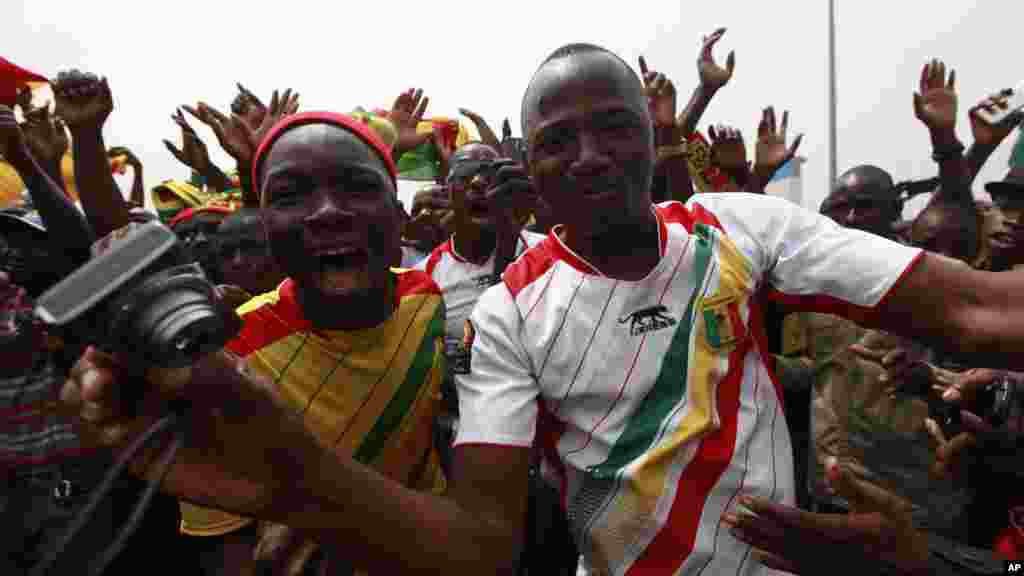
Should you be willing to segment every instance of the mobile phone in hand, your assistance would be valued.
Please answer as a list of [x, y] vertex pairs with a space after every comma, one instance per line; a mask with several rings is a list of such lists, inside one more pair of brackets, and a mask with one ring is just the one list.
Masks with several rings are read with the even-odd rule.
[[1012, 114], [1021, 113], [1024, 109], [1024, 81], [1017, 84], [1018, 85], [999, 94], [1006, 97], [1006, 108], [999, 106], [993, 106], [993, 111], [982, 109], [978, 111], [979, 115], [991, 124], [998, 124], [1003, 121]]

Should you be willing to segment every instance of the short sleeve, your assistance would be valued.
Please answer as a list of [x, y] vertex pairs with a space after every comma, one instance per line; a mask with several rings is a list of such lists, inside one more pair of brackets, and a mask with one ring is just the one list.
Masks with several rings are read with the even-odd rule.
[[458, 431], [455, 444], [491, 444], [521, 447], [532, 446], [537, 422], [539, 389], [530, 369], [527, 355], [520, 340], [521, 316], [505, 284], [499, 284], [488, 289], [477, 302], [466, 327], [467, 339], [471, 340], [470, 373], [455, 376], [460, 407]]
[[716, 216], [725, 234], [755, 263], [770, 298], [798, 309], [835, 314], [861, 321], [867, 319], [901, 278], [922, 255], [923, 251], [862, 231], [841, 227], [832, 220], [780, 198], [756, 194], [733, 193], [695, 196], [693, 200]]

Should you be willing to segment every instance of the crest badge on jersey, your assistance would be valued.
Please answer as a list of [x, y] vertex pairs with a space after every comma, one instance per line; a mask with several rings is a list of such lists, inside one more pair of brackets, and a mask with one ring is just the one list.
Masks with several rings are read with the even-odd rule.
[[714, 350], [730, 349], [747, 337], [747, 331], [741, 317], [739, 308], [740, 296], [728, 294], [707, 299], [701, 305], [701, 311], [704, 322], [705, 341]]

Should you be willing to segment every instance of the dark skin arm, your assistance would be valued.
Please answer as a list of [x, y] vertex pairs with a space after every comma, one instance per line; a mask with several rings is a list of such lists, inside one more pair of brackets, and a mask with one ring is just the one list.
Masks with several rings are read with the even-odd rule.
[[689, 135], [695, 130], [701, 118], [717, 91], [726, 85], [732, 77], [735, 66], [735, 53], [730, 51], [724, 68], [715, 63], [712, 53], [713, 48], [726, 32], [726, 28], [721, 28], [708, 37], [704, 37], [701, 51], [698, 57], [697, 64], [700, 82], [698, 86], [694, 91], [686, 107], [677, 119], [684, 135]]
[[966, 153], [970, 174], [970, 181], [973, 182], [980, 170], [991, 155], [1005, 139], [1024, 119], [1024, 114], [1018, 113], [1009, 115], [997, 124], [991, 124], [979, 113], [983, 110], [994, 111], [1008, 107], [1006, 95], [996, 94], [985, 99], [971, 109], [969, 113], [974, 141]]
[[[648, 70], [646, 61], [641, 56], [639, 62], [654, 128], [656, 148], [677, 145], [684, 141], [684, 129], [675, 119], [677, 94], [674, 83], [663, 74]], [[656, 173], [663, 174], [666, 179], [668, 194], [666, 199], [677, 199], [686, 201], [694, 192], [685, 154], [673, 154], [668, 156], [658, 155], [655, 167]]]
[[129, 208], [113, 178], [102, 132], [103, 125], [113, 108], [112, 95], [106, 80], [75, 71], [60, 74], [53, 87], [56, 98], [56, 112], [71, 130], [75, 178], [82, 206], [91, 225], [97, 235], [102, 237], [129, 223]]
[[[135, 418], [116, 400], [134, 380], [124, 376], [128, 371], [111, 358], [90, 348], [72, 371], [61, 393], [62, 406], [85, 422], [83, 437], [111, 447], [122, 447], [152, 423], [154, 415], [166, 413], [166, 402], [175, 397], [191, 401], [189, 432], [191, 441], [182, 448], [163, 486], [164, 491], [200, 504], [286, 525], [303, 532], [371, 574], [514, 574], [525, 529], [527, 483], [530, 449], [476, 445], [457, 447], [448, 498], [412, 491], [347, 457], [324, 449], [306, 430], [299, 417], [279, 400], [270, 381], [249, 371], [242, 360], [227, 353], [211, 355], [190, 369], [146, 371], [147, 395], [135, 405]], [[142, 476], [158, 454], [152, 450], [134, 460], [134, 472]], [[265, 434], [252, 426], [253, 421], [276, 422]]]
[[49, 229], [60, 230], [60, 234], [49, 234], [48, 237], [58, 251], [68, 256], [71, 263], [77, 265], [89, 259], [89, 247], [94, 239], [94, 235], [83, 215], [77, 209], [61, 187], [56, 184], [30, 153], [10, 108], [0, 106], [0, 136], [4, 143], [0, 148], [0, 153], [16, 170], [30, 192], [33, 204]]
[[926, 253], [912, 270], [892, 290], [879, 311], [877, 327], [908, 338], [914, 338], [942, 349], [955, 350], [974, 355], [978, 365], [1021, 370], [1024, 364], [1024, 311], [1024, 273], [1014, 271], [998, 273], [977, 271], [958, 261]]

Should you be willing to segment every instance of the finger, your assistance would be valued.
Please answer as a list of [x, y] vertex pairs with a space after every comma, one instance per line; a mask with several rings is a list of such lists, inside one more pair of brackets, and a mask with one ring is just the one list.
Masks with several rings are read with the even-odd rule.
[[272, 93], [269, 109], [271, 115], [276, 114], [279, 108], [280, 102], [279, 92], [275, 89]]
[[771, 569], [798, 574], [802, 571], [793, 563], [782, 558], [782, 557], [760, 549], [752, 549], [752, 556], [755, 561]]
[[503, 140], [507, 140], [512, 138], [512, 130], [510, 122], [508, 118], [504, 118], [502, 126], [502, 136]]
[[782, 141], [785, 142], [787, 137], [789, 118], [789, 114], [788, 110], [783, 113], [781, 124], [779, 128], [779, 135]]
[[955, 69], [950, 69], [947, 87], [950, 90], [955, 90], [956, 84], [955, 79], [956, 81], [956, 74]]
[[837, 471], [833, 473], [834, 480], [833, 484], [838, 494], [848, 500], [851, 504], [852, 511], [864, 513], [869, 512], [878, 512], [895, 515], [905, 510], [905, 504], [894, 494], [875, 485], [859, 479], [844, 465], [836, 465]]
[[730, 78], [733, 74], [735, 67], [735, 61], [736, 63], [735, 55], [735, 51], [730, 51], [730, 52], [727, 58], [726, 65], [726, 69]]
[[187, 163], [184, 156], [183, 152], [174, 146], [171, 142], [167, 140], [163, 140], [164, 145], [173, 156], [178, 160], [183, 163]]
[[758, 140], [763, 139], [769, 135], [769, 131], [767, 119], [767, 109], [763, 109], [761, 117], [758, 126]]
[[655, 77], [652, 86], [653, 91], [655, 95], [660, 95], [665, 88], [666, 84], [666, 79], [664, 74], [658, 73]]
[[786, 157], [786, 161], [792, 160], [796, 155], [803, 138], [805, 134], [799, 134], [794, 140], [791, 146], [787, 151]]
[[413, 118], [418, 121], [422, 120], [428, 105], [429, 101], [429, 97], [423, 97], [419, 104], [416, 108], [413, 114]]
[[919, 79], [919, 83], [918, 92], [923, 93], [928, 90], [928, 81], [931, 71], [930, 67], [930, 63], [926, 62], [922, 68]]
[[923, 98], [920, 93], [915, 92], [913, 95], [913, 108], [916, 116], [919, 118], [923, 117], [923, 109], [924, 107]]
[[223, 124], [228, 122], [229, 118], [218, 110], [207, 104], [203, 102], [199, 102], [200, 109], [210, 115]]
[[941, 428], [935, 420], [931, 418], [927, 418], [925, 421], [925, 429], [936, 443], [937, 449], [947, 444], [948, 440]]
[[639, 65], [642, 77], [646, 77], [649, 71], [645, 60], [643, 56], [639, 56]]
[[203, 112], [201, 107], [199, 108], [194, 108], [187, 105], [183, 105], [182, 108], [190, 115], [197, 120], [205, 124], [210, 125], [209, 116]]
[[943, 87], [945, 86], [946, 76], [946, 67], [944, 62], [939, 61], [937, 67], [937, 71], [935, 77], [936, 88]]
[[773, 134], [777, 132], [777, 122], [775, 113], [773, 105], [767, 108], [767, 117], [768, 125], [770, 129]]
[[882, 365], [888, 367], [904, 360], [906, 356], [906, 351], [902, 347], [886, 352], [882, 359]]
[[300, 103], [299, 96], [301, 96], [297, 92], [293, 95], [292, 100], [287, 109], [286, 113], [290, 115], [297, 113]]

